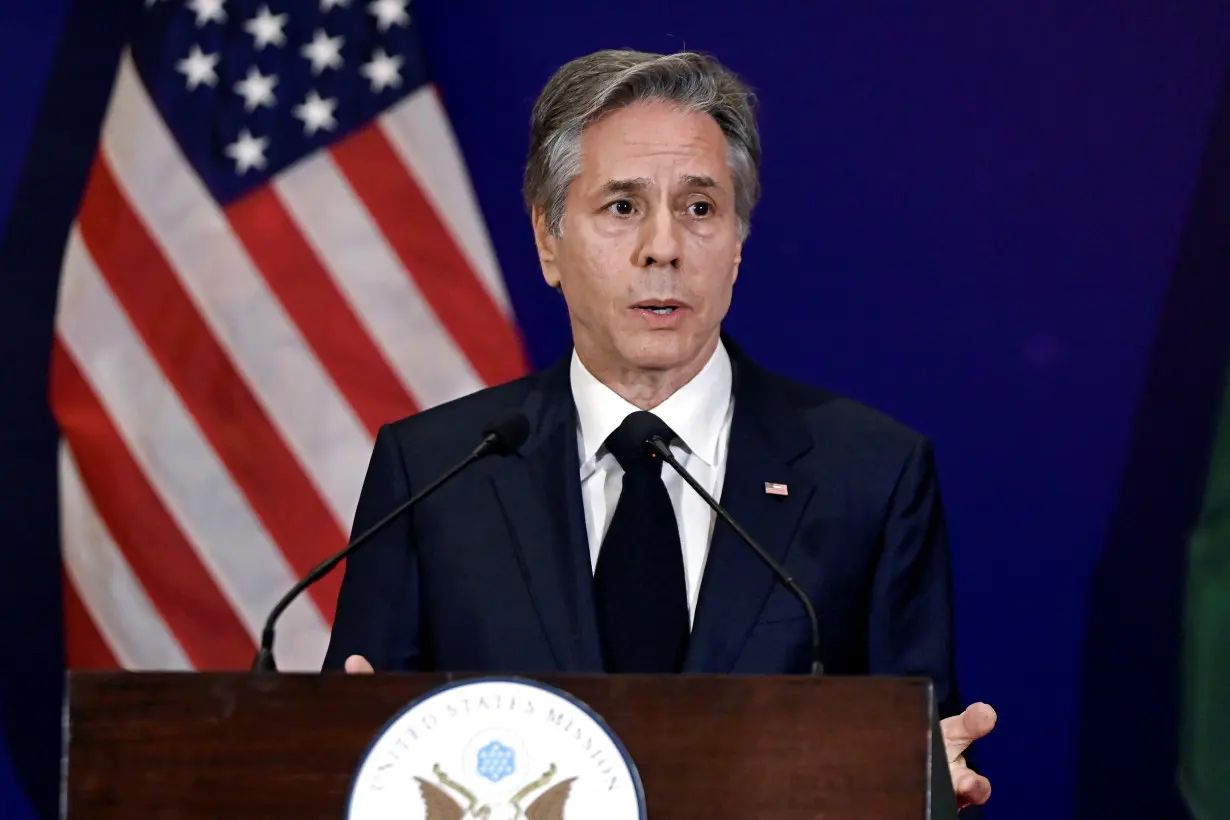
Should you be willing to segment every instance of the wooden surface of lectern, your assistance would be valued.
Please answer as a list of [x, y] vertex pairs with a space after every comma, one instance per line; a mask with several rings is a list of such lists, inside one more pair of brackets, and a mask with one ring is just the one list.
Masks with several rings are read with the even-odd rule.
[[[769, 820], [773, 818], [861, 818], [867, 820], [917, 820], [956, 817], [947, 765], [939, 742], [931, 686], [922, 679], [814, 677], [666, 676], [532, 676], [531, 680], [566, 692], [592, 709], [621, 741], [641, 777], [648, 817], [654, 820]], [[222, 673], [71, 673], [67, 688], [64, 807], [72, 820], [195, 818], [343, 818], [355, 770], [380, 730], [412, 701], [443, 685], [468, 676], [424, 674], [379, 675]]]

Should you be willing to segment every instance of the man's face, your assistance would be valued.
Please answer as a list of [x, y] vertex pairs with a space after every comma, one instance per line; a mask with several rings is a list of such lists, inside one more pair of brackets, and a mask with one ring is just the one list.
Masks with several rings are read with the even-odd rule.
[[590, 370], [657, 371], [699, 369], [717, 344], [721, 323], [728, 310], [741, 252], [733, 182], [728, 164], [726, 140], [717, 123], [707, 114], [682, 111], [668, 103], [650, 102], [619, 109], [586, 129], [581, 138], [581, 169], [568, 190], [561, 237], [548, 236], [543, 215], [535, 213], [535, 232], [546, 283], [561, 287], [568, 307], [577, 351]]

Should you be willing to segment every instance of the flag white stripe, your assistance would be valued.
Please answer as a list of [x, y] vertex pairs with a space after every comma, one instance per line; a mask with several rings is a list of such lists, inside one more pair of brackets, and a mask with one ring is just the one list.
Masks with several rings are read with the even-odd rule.
[[193, 668], [177, 640], [167, 627], [107, 530], [84, 487], [76, 463], [66, 442], [61, 441], [59, 451], [60, 503], [63, 549], [62, 554], [65, 570], [93, 623], [122, 667], [132, 669], [188, 670]]
[[507, 317], [512, 317], [511, 305], [493, 247], [483, 221], [460, 150], [434, 85], [428, 84], [408, 96], [383, 114], [377, 121], [391, 144], [418, 182], [422, 191], [454, 238], [480, 280]]
[[274, 188], [294, 221], [403, 383], [420, 407], [429, 407], [466, 395], [485, 386], [433, 311], [327, 151], [304, 160], [274, 180]]
[[159, 245], [217, 341], [228, 354], [343, 530], [350, 528], [361, 485], [354, 477], [364, 475], [372, 444], [371, 437], [312, 352], [230, 228], [225, 217], [183, 157], [144, 88], [129, 54], [124, 52], [102, 137], [102, 146], [118, 181], [155, 242]]
[[[98, 270], [75, 226], [67, 245], [57, 322], [58, 332], [117, 429], [124, 444], [255, 641], [270, 609], [297, 580], [278, 547], [273, 543], [173, 388], [169, 385]], [[328, 627], [308, 596], [302, 596], [285, 613], [278, 646], [280, 663], [287, 668], [319, 669], [328, 639]]]

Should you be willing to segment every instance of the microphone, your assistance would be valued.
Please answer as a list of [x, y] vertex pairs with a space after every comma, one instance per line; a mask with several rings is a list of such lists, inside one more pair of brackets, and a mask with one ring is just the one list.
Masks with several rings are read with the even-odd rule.
[[782, 565], [778, 562], [743, 529], [733, 518], [692, 476], [678, 461], [670, 450], [669, 442], [664, 440], [662, 432], [666, 427], [658, 417], [647, 411], [638, 411], [629, 415], [622, 424], [631, 426], [650, 454], [660, 457], [676, 471], [702, 498], [742, 539], [771, 571], [778, 581], [800, 601], [807, 615], [811, 630], [811, 675], [823, 675], [823, 666], [820, 653], [820, 633], [818, 621], [812, 602]]
[[286, 593], [272, 609], [263, 627], [260, 647], [252, 666], [252, 671], [276, 671], [273, 649], [276, 622], [285, 610], [300, 594], [327, 574], [339, 563], [406, 511], [429, 496], [463, 470], [475, 462], [490, 455], [507, 455], [518, 450], [529, 436], [529, 423], [522, 411], [513, 409], [506, 411], [493, 419], [484, 427], [482, 440], [470, 453], [431, 484], [395, 508], [382, 519], [358, 536], [341, 550], [315, 567]]

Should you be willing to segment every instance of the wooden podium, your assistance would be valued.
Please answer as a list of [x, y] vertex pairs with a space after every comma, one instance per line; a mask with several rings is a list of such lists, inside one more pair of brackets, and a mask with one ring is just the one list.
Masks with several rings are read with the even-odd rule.
[[[671, 676], [528, 676], [577, 697], [597, 713], [624, 744], [641, 776], [650, 820], [770, 820], [774, 818], [862, 818], [868, 820], [918, 820], [957, 817], [929, 682], [921, 679], [813, 677]], [[237, 818], [342, 818], [352, 777], [366, 748], [383, 726], [412, 700], [465, 675], [393, 674], [381, 675], [222, 673], [71, 673], [68, 679], [65, 722], [64, 807], [70, 820]]]

